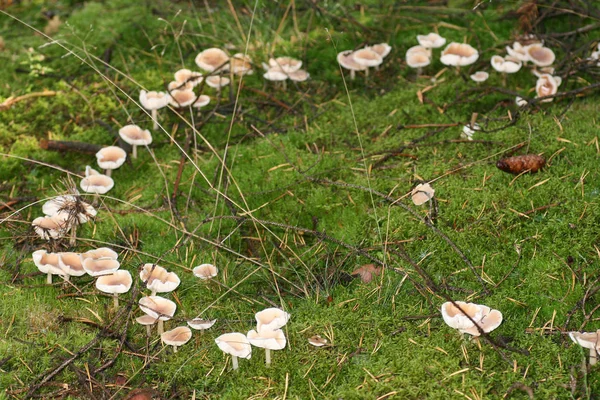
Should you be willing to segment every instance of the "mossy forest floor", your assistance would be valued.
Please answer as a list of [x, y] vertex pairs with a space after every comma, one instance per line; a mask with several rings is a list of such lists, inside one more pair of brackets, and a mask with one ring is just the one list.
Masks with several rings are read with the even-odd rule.
[[[596, 90], [600, 68], [586, 60], [600, 37], [598, 3], [591, 1], [350, 1], [274, 0], [238, 1], [24, 0], [4, 6], [0, 19], [0, 100], [32, 94], [0, 110], [0, 398], [88, 398], [304, 399], [568, 399], [597, 398], [600, 388], [597, 367], [586, 366], [587, 352], [570, 341], [566, 331], [599, 329], [600, 242], [599, 99]], [[118, 128], [131, 122], [150, 129], [152, 120], [136, 105], [140, 89], [163, 90], [178, 68], [196, 69], [195, 54], [211, 46], [251, 55], [255, 72], [225, 91], [219, 101], [214, 90], [205, 88], [212, 102], [200, 112], [161, 110], [153, 144], [113, 173], [115, 188], [98, 200], [84, 196], [99, 208], [96, 220], [81, 227], [75, 248], [66, 241], [48, 243], [36, 237], [30, 225], [47, 199], [65, 193], [72, 181], [78, 186], [86, 165], [96, 166], [94, 154], [45, 150], [39, 144], [44, 139], [118, 146]], [[214, 328], [199, 334], [175, 353], [132, 321], [141, 314], [136, 302], [146, 291], [137, 277], [141, 264], [156, 262], [181, 276], [181, 287], [167, 296], [179, 305], [170, 329], [197, 315], [218, 320]], [[36, 249], [83, 252], [99, 246], [111, 246], [135, 279], [134, 288], [114, 311], [111, 299], [97, 292], [90, 276], [47, 285], [30, 257]], [[527, 67], [506, 79], [491, 69], [488, 60], [524, 33], [535, 33], [557, 54], [555, 75], [562, 76], [561, 94], [552, 102], [516, 107], [515, 94], [534, 99], [535, 78]], [[273, 365], [267, 369], [259, 349], [233, 373], [230, 361], [213, 342], [221, 333], [253, 330], [255, 311], [274, 306], [286, 309], [292, 316], [285, 329], [289, 346], [273, 354]], [[480, 51], [479, 61], [458, 71], [441, 65], [437, 51], [421, 77], [404, 63], [405, 50], [416, 44], [416, 35], [436, 30], [449, 41], [468, 42]], [[485, 304], [504, 313], [504, 323], [486, 338], [471, 340], [445, 325], [438, 309], [448, 298]], [[335, 56], [341, 51], [381, 42], [389, 43], [393, 50], [379, 70], [344, 82]], [[311, 76], [307, 82], [283, 86], [263, 80], [261, 63], [274, 55], [299, 57]], [[538, 174], [509, 175], [494, 166], [503, 155], [543, 154], [549, 165]], [[423, 180], [435, 187], [435, 205], [414, 206], [408, 193]], [[191, 268], [207, 261], [219, 267], [219, 275], [208, 283], [192, 276]], [[369, 284], [349, 275], [365, 263], [385, 267]], [[460, 137], [462, 126], [474, 119], [484, 128], [469, 141]], [[44, 38], [46, 11], [60, 16], [61, 24]], [[476, 70], [490, 71], [490, 80], [478, 85], [467, 77]], [[306, 339], [317, 334], [330, 340], [328, 347], [314, 348]]]

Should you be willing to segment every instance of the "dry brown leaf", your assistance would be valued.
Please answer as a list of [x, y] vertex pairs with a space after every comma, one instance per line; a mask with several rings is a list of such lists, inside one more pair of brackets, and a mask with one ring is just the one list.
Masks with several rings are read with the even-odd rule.
[[351, 274], [353, 276], [360, 276], [361, 281], [364, 283], [371, 283], [373, 276], [377, 276], [381, 275], [382, 267], [378, 267], [373, 264], [366, 264], [354, 270]]

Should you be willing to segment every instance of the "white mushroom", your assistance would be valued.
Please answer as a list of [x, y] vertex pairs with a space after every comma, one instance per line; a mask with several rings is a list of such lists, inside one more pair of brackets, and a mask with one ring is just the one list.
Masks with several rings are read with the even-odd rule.
[[569, 332], [569, 337], [576, 343], [585, 348], [589, 349], [589, 364], [594, 366], [597, 362], [598, 358], [598, 350], [600, 349], [600, 345], [599, 341], [600, 337], [600, 330], [594, 332]]
[[412, 190], [411, 195], [412, 200], [414, 204], [418, 206], [423, 204], [431, 200], [434, 196], [435, 191], [428, 182], [424, 184], [419, 184]]
[[81, 254], [82, 259], [84, 260], [88, 258], [95, 259], [109, 259], [118, 260], [118, 253], [111, 249], [107, 247], [102, 247], [100, 248], [94, 249], [87, 252]]
[[383, 62], [383, 58], [376, 52], [367, 48], [363, 48], [365, 49], [360, 49], [354, 52], [352, 55], [353, 58], [356, 63], [364, 67], [365, 67], [365, 73], [368, 78], [369, 67], [377, 67]]
[[239, 368], [238, 363], [238, 357], [250, 359], [252, 351], [251, 345], [247, 337], [241, 333], [228, 333], [222, 335], [215, 339], [215, 343], [223, 352], [232, 356], [233, 369], [236, 370]]
[[193, 102], [193, 107], [196, 108], [200, 108], [204, 107], [210, 103], [210, 97], [206, 95], [200, 95], [200, 97], [199, 95], [194, 103]]
[[69, 252], [62, 252], [58, 253], [59, 259], [59, 265], [62, 270], [66, 272], [66, 279], [68, 280], [70, 276], [82, 276], [86, 274], [86, 272], [83, 268], [81, 255], [79, 253]]
[[97, 162], [100, 168], [105, 169], [105, 175], [110, 177], [112, 170], [119, 168], [126, 160], [127, 155], [125, 151], [121, 148], [116, 146], [109, 146], [103, 148], [96, 153]]
[[488, 73], [484, 71], [476, 71], [474, 74], [470, 75], [470, 78], [475, 82], [480, 83], [486, 81], [489, 77], [489, 73]]
[[444, 321], [451, 327], [458, 330], [462, 333], [467, 333], [478, 337], [482, 331], [486, 333], [490, 332], [498, 327], [502, 321], [502, 314], [497, 310], [493, 310], [487, 306], [471, 303], [467, 303], [460, 301], [456, 301], [456, 306], [451, 302], [447, 302], [442, 305], [441, 310]]
[[383, 59], [384, 58], [391, 52], [391, 46], [386, 43], [380, 43], [378, 44], [377, 44], [365, 47], [365, 48], [373, 51], [380, 55]]
[[250, 330], [246, 336], [252, 345], [265, 349], [265, 360], [268, 367], [271, 363], [271, 350], [282, 350], [286, 345], [287, 341], [283, 331], [281, 329], [273, 330], [264, 329], [258, 331], [254, 330]]
[[109, 258], [103, 258], [97, 259], [89, 258], [85, 258], [83, 262], [83, 268], [90, 276], [95, 277], [112, 274], [117, 271], [120, 267], [119, 261]]
[[95, 284], [96, 288], [102, 292], [114, 295], [113, 296], [113, 300], [114, 308], [117, 309], [119, 305], [118, 298], [118, 294], [120, 294], [128, 292], [132, 285], [133, 280], [129, 271], [123, 270], [118, 270], [109, 275], [105, 275], [98, 277]]
[[195, 318], [187, 321], [188, 326], [196, 330], [205, 330], [209, 329], [215, 324], [217, 320], [215, 319], [211, 320], [207, 320], [199, 318]]
[[267, 308], [255, 314], [255, 318], [257, 322], [257, 331], [270, 330], [276, 330], [281, 328], [286, 325], [290, 318], [290, 314], [278, 308]]
[[[551, 75], [547, 74], [542, 74], [538, 79], [536, 83], [536, 91], [537, 97], [544, 97], [553, 95], [557, 93], [562, 80], [560, 77], [555, 77]], [[541, 102], [552, 102], [554, 98], [542, 99]]]
[[514, 73], [520, 70], [522, 66], [522, 62], [520, 60], [510, 56], [504, 58], [500, 56], [496, 55], [491, 58], [491, 64], [494, 69], [499, 72], [504, 73]]
[[177, 348], [188, 342], [192, 336], [192, 332], [189, 327], [181, 326], [168, 331], [161, 333], [161, 340], [164, 344], [173, 346], [174, 352], [177, 352]]
[[164, 321], [171, 319], [175, 312], [177, 307], [175, 303], [165, 298], [158, 296], [147, 296], [140, 299], [138, 303], [143, 312], [158, 320], [158, 333], [161, 334], [164, 332]]
[[146, 330], [147, 336], [151, 336], [152, 325], [154, 325], [157, 321], [157, 319], [147, 314], [143, 314], [145, 315], [136, 318], [136, 322], [141, 325], [146, 326]]
[[527, 60], [540, 67], [546, 67], [551, 65], [555, 60], [555, 55], [553, 51], [539, 43], [535, 43], [524, 47], [524, 49], [527, 55]]
[[195, 267], [193, 270], [193, 274], [197, 277], [203, 280], [207, 280], [217, 276], [218, 272], [218, 268], [215, 266], [211, 264], [206, 263]]
[[249, 56], [242, 53], [236, 53], [229, 60], [230, 64], [229, 68], [232, 74], [240, 76], [254, 73], [252, 72], [252, 60]]
[[196, 56], [195, 61], [198, 66], [204, 70], [211, 72], [213, 72], [217, 70], [222, 71], [229, 69], [229, 57], [223, 50], [216, 48], [210, 48], [203, 51]]
[[51, 216], [36, 217], [32, 222], [32, 226], [36, 234], [41, 238], [45, 240], [57, 239], [61, 238], [65, 235], [69, 228], [68, 220], [69, 216], [65, 212]]
[[182, 90], [174, 90], [170, 92], [171, 98], [171, 105], [176, 108], [183, 108], [192, 105], [196, 100], [196, 96], [193, 90], [189, 89]]
[[442, 52], [440, 60], [444, 65], [449, 65], [458, 67], [472, 64], [478, 59], [479, 55], [478, 51], [474, 48], [468, 44], [464, 44], [453, 42], [448, 45]]
[[426, 35], [417, 35], [417, 39], [420, 45], [426, 48], [438, 48], [442, 46], [446, 43], [446, 39], [442, 37], [438, 34], [433, 32]]
[[471, 141], [473, 140], [473, 136], [476, 132], [481, 130], [481, 128], [479, 124], [475, 123], [469, 123], [468, 125], [464, 125], [462, 129], [461, 137]]
[[355, 79], [355, 72], [358, 71], [365, 70], [366, 67], [358, 63], [354, 59], [353, 54], [354, 54], [352, 50], [343, 51], [337, 54], [337, 59], [338, 63], [344, 68], [350, 70], [350, 79], [353, 80]]
[[87, 193], [104, 194], [111, 190], [114, 186], [114, 180], [110, 177], [106, 175], [102, 174], [86, 165], [85, 178], [81, 179], [80, 186], [83, 191]]
[[137, 157], [137, 146], [147, 146], [152, 143], [152, 136], [149, 130], [142, 130], [139, 126], [132, 124], [121, 127], [119, 131], [119, 135], [124, 141], [132, 146], [132, 156], [135, 160]]
[[290, 74], [300, 69], [302, 65], [302, 61], [291, 57], [278, 57], [276, 58], [270, 58], [267, 70], [268, 69], [280, 70], [286, 74]]
[[164, 92], [150, 91], [141, 90], [140, 92], [139, 99], [142, 106], [147, 110], [151, 110], [151, 115], [153, 122], [153, 130], [157, 130], [158, 128], [157, 110], [165, 107], [169, 105], [170, 101], [170, 95]]
[[180, 278], [173, 272], [169, 272], [164, 268], [156, 264], [146, 263], [140, 272], [140, 278], [146, 285], [149, 290], [151, 290], [151, 296], [155, 296], [158, 293], [166, 293], [171, 292], [179, 286], [180, 282]]
[[528, 62], [528, 58], [526, 50], [524, 46], [523, 46], [518, 42], [514, 42], [512, 47], [508, 46], [506, 46], [506, 50], [509, 55], [519, 60], [524, 63]]
[[314, 335], [308, 339], [309, 344], [316, 347], [321, 347], [325, 346], [328, 342], [328, 340], [324, 338], [323, 338], [319, 335]]
[[195, 72], [188, 69], [181, 69], [176, 71], [174, 75], [175, 81], [181, 83], [191, 83], [193, 88], [203, 81], [203, 75], [199, 72]]
[[58, 254], [54, 253], [49, 253], [45, 250], [37, 250], [32, 253], [33, 262], [39, 270], [43, 273], [47, 274], [47, 283], [52, 285], [52, 275], [59, 275], [66, 278], [66, 272], [60, 267], [59, 258]]

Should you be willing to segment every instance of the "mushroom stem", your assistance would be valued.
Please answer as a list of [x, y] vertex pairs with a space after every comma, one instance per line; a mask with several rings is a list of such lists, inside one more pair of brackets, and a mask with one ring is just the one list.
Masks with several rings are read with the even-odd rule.
[[157, 130], [158, 128], [157, 113], [157, 109], [152, 109], [151, 111], [151, 115], [153, 122], [153, 130]]
[[369, 76], [369, 68], [367, 68], [369, 67], [365, 68], [365, 79], [367, 80]]
[[133, 144], [135, 145], [132, 145], [132, 158], [135, 159], [137, 158], [137, 145]]
[[271, 350], [267, 348], [266, 350], [265, 348], [265, 357], [266, 365], [269, 366], [270, 366], [271, 362]]
[[283, 89], [285, 91], [287, 91], [287, 79], [282, 81]]
[[177, 346], [173, 346], [174, 353], [178, 352], [177, 351]]
[[232, 360], [233, 370], [237, 370], [239, 368], [238, 361], [238, 357], [236, 356], [232, 356]]
[[355, 71], [356, 70], [352, 69], [350, 71], [350, 78], [351, 80], [355, 80]]
[[70, 244], [71, 246], [75, 246], [76, 244], [76, 237], [77, 229], [77, 225], [76, 223], [72, 225], [71, 232]]
[[591, 365], [595, 365], [597, 362], [597, 353], [595, 348], [590, 348], [589, 364]]
[[506, 72], [503, 72], [502, 74], [502, 78], [503, 86], [506, 87], [506, 84], [507, 76]]
[[159, 319], [158, 322], [158, 334], [161, 335], [164, 331], [164, 321], [163, 321]]
[[422, 73], [422, 67], [418, 67], [417, 70], [417, 77], [419, 77]]
[[151, 296], [156, 296], [157, 293], [154, 289], [151, 293]]
[[105, 171], [105, 175], [109, 177], [111, 177], [112, 169], [106, 169]]
[[119, 305], [118, 295], [119, 294], [115, 293], [113, 295], [113, 305], [115, 309], [118, 309]]
[[52, 275], [51, 273], [47, 273], [47, 284], [52, 284]]
[[151, 336], [152, 326], [150, 325], [146, 325], [146, 332], [148, 337], [150, 337]]

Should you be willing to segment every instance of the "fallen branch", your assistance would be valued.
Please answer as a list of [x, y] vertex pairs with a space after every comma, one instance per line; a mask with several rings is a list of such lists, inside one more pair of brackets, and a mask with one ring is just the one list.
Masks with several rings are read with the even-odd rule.
[[102, 146], [94, 144], [81, 142], [63, 141], [58, 141], [42, 139], [40, 142], [40, 148], [45, 150], [62, 151], [72, 151], [80, 153], [87, 153], [94, 154], [101, 150]]
[[58, 92], [54, 91], [44, 90], [43, 92], [39, 92], [31, 93], [24, 95], [16, 97], [10, 97], [3, 101], [0, 105], [0, 111], [8, 110], [15, 104], [22, 101], [34, 98], [41, 97], [48, 97], [55, 96]]

